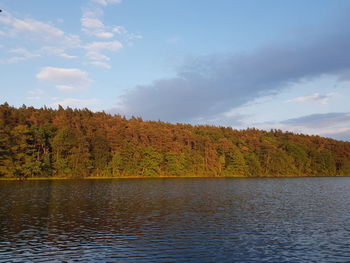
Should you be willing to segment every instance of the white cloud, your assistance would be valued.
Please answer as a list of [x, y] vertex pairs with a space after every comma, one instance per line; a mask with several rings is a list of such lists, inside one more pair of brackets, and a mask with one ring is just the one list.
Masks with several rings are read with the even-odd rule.
[[85, 46], [85, 49], [89, 51], [93, 51], [97, 52], [105, 50], [114, 51], [116, 51], [122, 48], [122, 44], [118, 41], [109, 41], [107, 42], [93, 42]]
[[35, 54], [30, 52], [26, 49], [22, 48], [17, 48], [9, 50], [9, 52], [21, 55], [24, 57], [29, 57], [38, 56]]
[[72, 58], [75, 56], [68, 55], [66, 52], [67, 49], [81, 48], [81, 41], [79, 36], [74, 34], [68, 34], [63, 31], [50, 23], [44, 22], [31, 18], [18, 18], [10, 13], [4, 11], [0, 17], [0, 25], [3, 24], [2, 35], [5, 37], [13, 38], [14, 39], [18, 39], [20, 43], [26, 40], [41, 46], [38, 48], [47, 53], [41, 55], [49, 54], [67, 58]]
[[94, 106], [100, 102], [96, 99], [82, 99], [70, 98], [66, 98], [64, 99], [56, 102], [51, 105], [51, 106], [55, 107], [59, 107], [57, 106], [60, 105], [64, 107], [81, 108], [89, 107]]
[[127, 39], [129, 42], [133, 40], [140, 39], [144, 38], [142, 36], [142, 35], [135, 33], [128, 33], [127, 35]]
[[[139, 34], [131, 33], [126, 30], [123, 26], [108, 26], [103, 23], [101, 19], [104, 13], [102, 8], [94, 7], [93, 9], [89, 8], [84, 11], [81, 19], [82, 31], [91, 36], [104, 39], [112, 39], [115, 35], [122, 36], [128, 44], [132, 44], [132, 40], [140, 39], [143, 37]], [[106, 3], [106, 1], [98, 1], [101, 3]]]
[[108, 64], [104, 62], [98, 61], [91, 61], [93, 62], [89, 62], [89, 64], [99, 67], [107, 69], [111, 69], [111, 66]]
[[92, 0], [92, 2], [103, 5], [103, 6], [107, 6], [109, 4], [118, 4], [122, 2], [122, 0]]
[[65, 90], [82, 89], [86, 88], [90, 86], [93, 81], [88, 78], [88, 73], [75, 68], [64, 68], [46, 67], [41, 70], [36, 76], [37, 79], [54, 83], [56, 83], [55, 87], [61, 90]]
[[115, 52], [122, 48], [122, 44], [118, 41], [109, 41], [105, 42], [94, 42], [90, 43], [85, 46], [86, 54], [87, 57], [92, 60], [97, 61], [106, 61], [110, 60], [110, 58], [102, 53], [104, 51], [108, 51]]
[[78, 57], [76, 56], [75, 56], [67, 54], [65, 49], [64, 48], [56, 47], [45, 46], [40, 49], [47, 54], [49, 54], [55, 56], [62, 57], [68, 59], [73, 59]]
[[12, 54], [16, 54], [16, 56], [13, 56], [9, 58], [1, 59], [0, 62], [2, 64], [11, 64], [26, 60], [37, 57], [40, 57], [40, 55], [36, 53], [28, 51], [27, 49], [23, 48], [17, 48], [13, 49], [10, 49], [8, 52]]
[[100, 29], [104, 28], [104, 25], [100, 19], [96, 18], [96, 13], [95, 13], [91, 11], [86, 11], [88, 12], [84, 12], [82, 17], [81, 19], [81, 23], [83, 27], [91, 29]]
[[63, 31], [49, 24], [46, 24], [42, 22], [33, 19], [29, 19], [25, 20], [15, 19], [13, 24], [14, 28], [20, 31], [34, 32], [35, 33], [43, 34], [43, 37], [51, 37], [56, 38], [61, 37], [65, 34], [64, 33]]
[[51, 24], [42, 22], [31, 18], [27, 18], [21, 19], [15, 17], [11, 14], [7, 12], [3, 12], [3, 13], [0, 17], [0, 23], [7, 25], [9, 30], [8, 33], [10, 35], [14, 35], [19, 33], [24, 34], [22, 33], [27, 33], [32, 35], [41, 36], [41, 39], [50, 39], [54, 38], [55, 39], [63, 37], [66, 34], [61, 30]]
[[130, 45], [134, 44], [133, 43], [133, 40], [141, 39], [144, 37], [141, 34], [128, 32], [123, 26], [114, 26], [111, 31], [119, 35], [124, 37], [125, 41]]
[[99, 9], [95, 9], [94, 11], [88, 10], [84, 12], [82, 17], [81, 20], [82, 29], [86, 34], [100, 38], [108, 39], [114, 37], [114, 34], [108, 30], [108, 27], [104, 25], [104, 23], [98, 18], [104, 13]]
[[87, 57], [92, 60], [101, 61], [108, 61], [111, 59], [108, 56], [101, 54], [97, 52], [88, 52], [86, 53], [86, 57]]
[[336, 94], [337, 93], [332, 93], [324, 94], [314, 93], [314, 94], [307, 96], [302, 96], [294, 98], [295, 99], [288, 100], [285, 102], [313, 102], [323, 104], [327, 104], [331, 98], [335, 96]]
[[95, 36], [101, 38], [106, 38], [104, 39], [112, 38], [114, 35], [112, 33], [108, 32], [96, 32]]
[[120, 35], [123, 34], [127, 33], [127, 30], [122, 26], [114, 26], [112, 29], [112, 31]]
[[81, 48], [81, 40], [79, 35], [71, 34], [67, 34], [69, 35], [65, 35], [65, 37], [59, 40], [57, 40], [58, 42], [54, 43], [57, 45], [54, 45], [62, 48], [67, 49]]

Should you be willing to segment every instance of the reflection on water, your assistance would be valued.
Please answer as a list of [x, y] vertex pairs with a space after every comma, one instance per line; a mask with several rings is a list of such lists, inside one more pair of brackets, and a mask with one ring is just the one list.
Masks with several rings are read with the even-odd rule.
[[39, 181], [0, 181], [0, 262], [21, 262], [25, 261], [44, 262], [50, 261], [113, 262], [295, 262], [350, 262], [350, 178], [291, 178], [287, 179], [150, 179]]

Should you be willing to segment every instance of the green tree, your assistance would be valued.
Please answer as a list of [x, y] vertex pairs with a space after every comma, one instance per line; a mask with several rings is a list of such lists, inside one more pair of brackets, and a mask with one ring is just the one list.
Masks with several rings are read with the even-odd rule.
[[112, 159], [109, 163], [108, 166], [110, 172], [109, 173], [113, 176], [119, 176], [123, 175], [124, 169], [124, 165], [122, 156], [120, 151], [117, 151], [113, 154]]
[[153, 147], [147, 147], [143, 149], [142, 154], [142, 158], [139, 165], [140, 169], [140, 175], [145, 176], [159, 176], [161, 171], [160, 168], [161, 163], [162, 159], [162, 155], [153, 149]]
[[14, 175], [17, 177], [22, 177], [26, 178], [32, 176], [38, 175], [41, 172], [40, 167], [40, 161], [36, 157], [36, 150], [34, 146], [34, 139], [28, 127], [24, 125], [18, 125], [11, 131], [12, 143], [11, 151], [13, 156], [13, 161]]
[[245, 160], [243, 155], [237, 147], [230, 152], [226, 154], [225, 163], [226, 166], [224, 171], [224, 175], [247, 175], [248, 173], [248, 167]]
[[85, 176], [89, 174], [92, 168], [91, 164], [89, 148], [89, 144], [82, 134], [74, 130], [69, 128], [64, 128], [66, 129], [59, 130], [56, 135], [53, 139], [52, 143], [54, 164], [53, 165], [57, 176]]
[[245, 152], [244, 155], [244, 159], [246, 160], [247, 168], [247, 174], [250, 176], [258, 177], [262, 175], [262, 169], [258, 158], [256, 154], [252, 152]]
[[184, 175], [186, 172], [186, 165], [185, 154], [183, 153], [177, 154], [173, 152], [168, 152], [170, 153], [166, 153], [164, 158], [165, 160], [165, 169], [166, 173], [173, 176], [177, 176]]
[[93, 165], [94, 169], [94, 173], [99, 175], [104, 174], [108, 171], [107, 170], [108, 164], [111, 158], [110, 147], [106, 138], [105, 139], [102, 135], [96, 134], [98, 135], [94, 136], [90, 139], [91, 151], [91, 158]]
[[12, 157], [11, 146], [11, 138], [9, 133], [5, 127], [2, 123], [1, 119], [0, 122], [0, 177], [9, 177], [13, 176], [14, 172], [13, 155]]

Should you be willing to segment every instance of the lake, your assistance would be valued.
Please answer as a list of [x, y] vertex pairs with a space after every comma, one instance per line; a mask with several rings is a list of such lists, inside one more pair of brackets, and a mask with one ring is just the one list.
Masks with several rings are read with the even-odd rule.
[[0, 262], [59, 262], [70, 261], [93, 262], [287, 262], [350, 262], [350, 178], [268, 178], [258, 179], [206, 178], [79, 180], [0, 181]]

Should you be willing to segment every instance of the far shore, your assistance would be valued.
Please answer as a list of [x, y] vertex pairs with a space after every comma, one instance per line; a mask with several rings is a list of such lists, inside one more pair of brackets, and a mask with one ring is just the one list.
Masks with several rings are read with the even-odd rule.
[[288, 175], [278, 176], [274, 175], [268, 176], [244, 176], [240, 175], [224, 176], [209, 176], [199, 175], [197, 176], [99, 176], [77, 177], [39, 177], [17, 178], [10, 178], [0, 177], [0, 181], [22, 181], [45, 180], [84, 180], [107, 179], [146, 179], [169, 178], [303, 178], [310, 177], [314, 178], [323, 177], [350, 177], [350, 175], [322, 175], [318, 176], [314, 175], [310, 176], [311, 175]]

